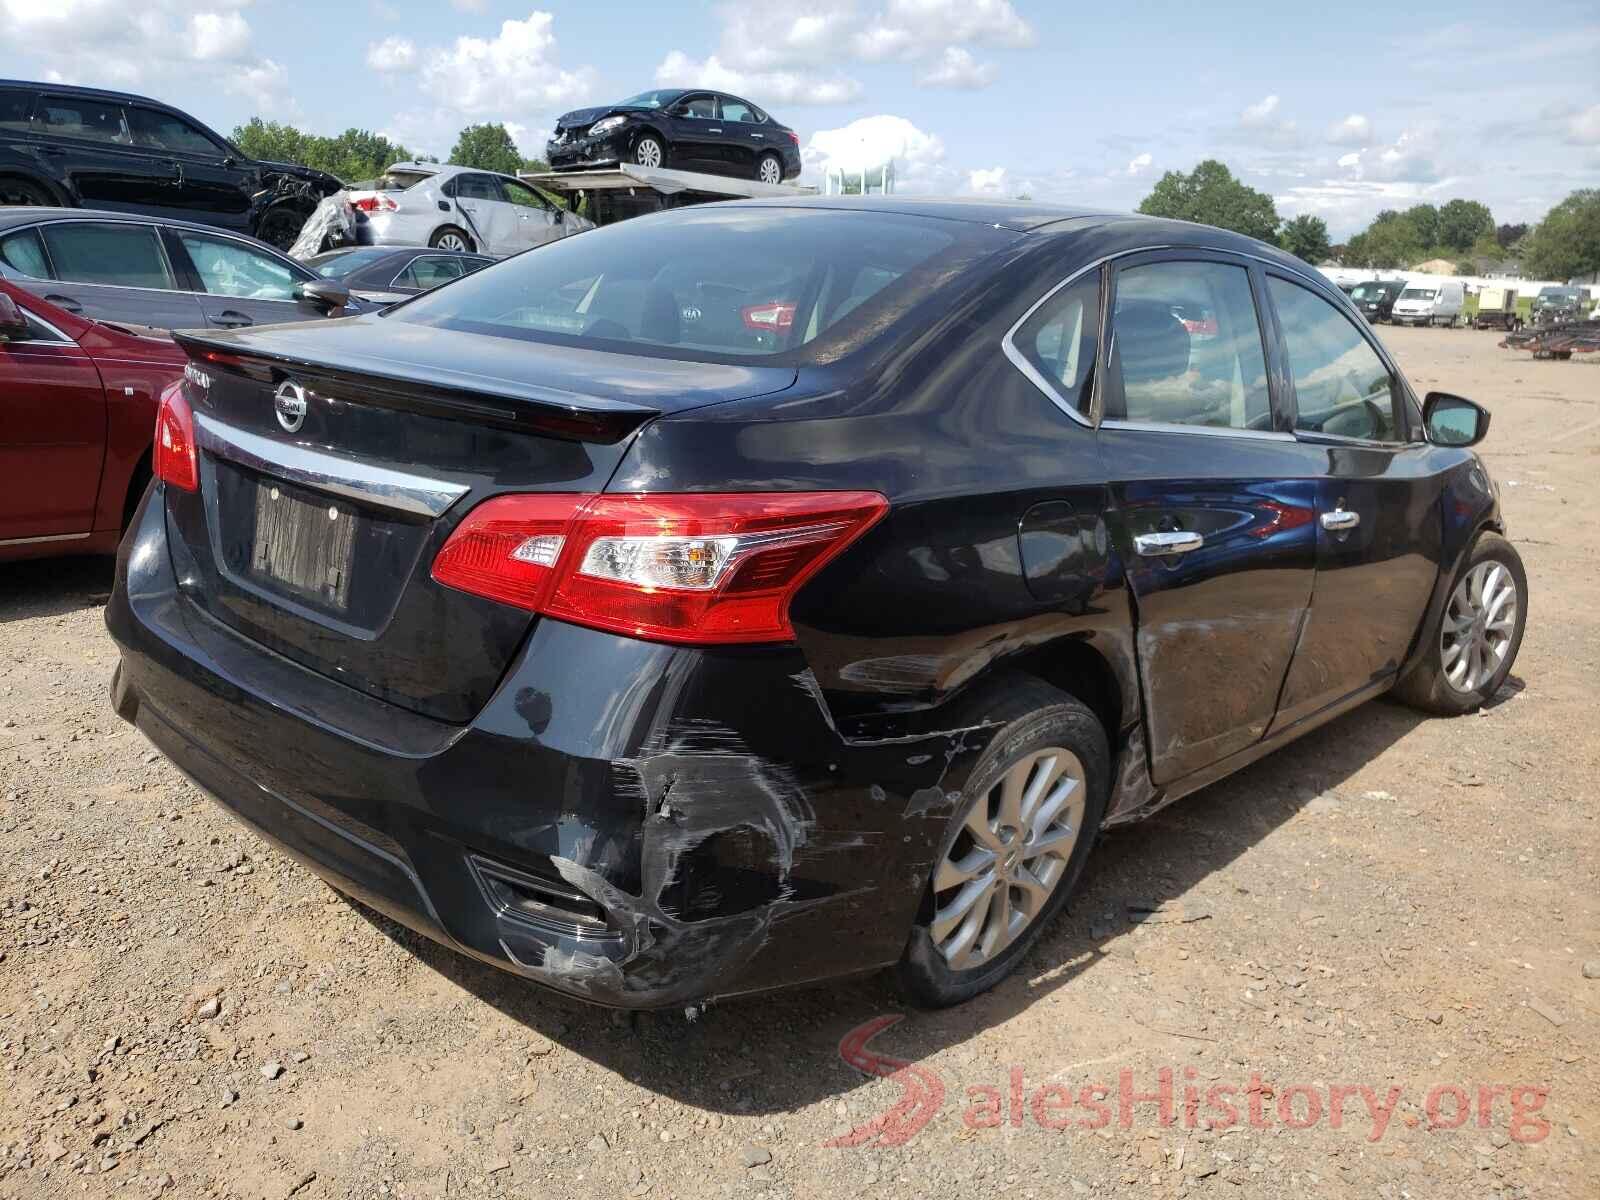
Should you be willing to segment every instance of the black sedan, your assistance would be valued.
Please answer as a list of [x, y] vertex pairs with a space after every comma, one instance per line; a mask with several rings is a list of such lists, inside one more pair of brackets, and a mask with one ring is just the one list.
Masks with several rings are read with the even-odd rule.
[[376, 308], [352, 297], [341, 283], [319, 277], [302, 264], [258, 240], [194, 223], [117, 213], [58, 208], [0, 207], [0, 275], [63, 309], [89, 318], [171, 329], [209, 326], [223, 329], [348, 315]]
[[340, 282], [355, 297], [372, 303], [392, 304], [456, 279], [492, 264], [496, 259], [481, 255], [422, 247], [347, 247], [318, 254], [305, 260], [305, 264], [319, 276]]
[[378, 317], [181, 339], [193, 368], [164, 398], [157, 479], [124, 542], [107, 620], [120, 652], [114, 707], [219, 802], [350, 894], [448, 945], [558, 991], [621, 1007], [668, 1006], [890, 967], [914, 1002], [948, 1005], [986, 990], [1013, 968], [1069, 897], [1101, 828], [1140, 818], [1387, 691], [1440, 715], [1474, 711], [1508, 679], [1524, 631], [1528, 583], [1477, 453], [1489, 414], [1456, 395], [1418, 397], [1347, 297], [1297, 259], [1238, 235], [1195, 225], [1032, 205], [839, 199], [735, 202], [640, 217], [509, 260]]
[[553, 170], [562, 171], [630, 163], [650, 168], [666, 167], [752, 178], [766, 184], [778, 184], [801, 174], [798, 134], [749, 102], [725, 93], [678, 89], [657, 89], [636, 95], [615, 105], [576, 110], [560, 116], [545, 155]]

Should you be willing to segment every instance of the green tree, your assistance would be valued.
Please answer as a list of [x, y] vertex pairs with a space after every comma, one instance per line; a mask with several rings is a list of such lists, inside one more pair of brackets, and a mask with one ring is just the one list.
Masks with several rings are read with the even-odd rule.
[[1425, 250], [1439, 244], [1439, 211], [1431, 204], [1419, 204], [1407, 210], [1403, 215], [1410, 223], [1415, 232], [1417, 243]]
[[1410, 214], [1402, 214], [1392, 210], [1383, 210], [1367, 229], [1349, 240], [1346, 265], [1382, 269], [1408, 268], [1425, 256], [1426, 246], [1421, 242]]
[[505, 125], [498, 123], [486, 123], [469, 126], [462, 130], [448, 160], [456, 165], [512, 175], [522, 168], [524, 161]]
[[1313, 265], [1327, 259], [1332, 251], [1326, 223], [1318, 217], [1302, 214], [1285, 223], [1279, 237], [1279, 243], [1284, 250]]
[[1499, 246], [1503, 249], [1507, 249], [1527, 235], [1530, 227], [1525, 223], [1518, 223], [1514, 224], [1502, 224], [1496, 228], [1494, 236]]
[[1206, 159], [1187, 174], [1175, 171], [1166, 172], [1139, 206], [1140, 213], [1221, 227], [1265, 241], [1273, 241], [1278, 225], [1278, 217], [1270, 197], [1238, 181], [1222, 162]]
[[1527, 238], [1524, 265], [1525, 270], [1535, 277], [1565, 279], [1600, 271], [1600, 189], [1583, 189], [1574, 192], [1548, 212]]
[[1481, 236], [1494, 234], [1495, 226], [1490, 210], [1482, 203], [1458, 198], [1449, 201], [1439, 209], [1437, 223], [1437, 244], [1455, 252], [1463, 252], [1472, 248]]
[[293, 163], [329, 172], [347, 182], [373, 178], [392, 163], [411, 159], [411, 153], [403, 146], [368, 131], [352, 128], [334, 137], [309, 134], [292, 126], [255, 118], [233, 130], [232, 140], [247, 155], [253, 158]]

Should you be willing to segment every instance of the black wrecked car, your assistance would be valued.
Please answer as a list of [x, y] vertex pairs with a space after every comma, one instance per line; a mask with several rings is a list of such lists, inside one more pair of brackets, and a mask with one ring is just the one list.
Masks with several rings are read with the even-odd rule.
[[81, 207], [192, 221], [256, 237], [282, 250], [288, 249], [315, 206], [342, 186], [334, 176], [298, 165], [252, 160], [226, 139], [178, 109], [139, 95], [46, 83], [0, 80], [0, 205]]
[[802, 170], [798, 134], [750, 102], [726, 93], [705, 90], [657, 89], [638, 94], [615, 105], [576, 110], [560, 116], [545, 155], [553, 170], [562, 171], [630, 163], [649, 168], [664, 167], [749, 178], [772, 185], [797, 177]]
[[[112, 685], [114, 707], [218, 802], [349, 894], [448, 945], [548, 987], [611, 1006], [666, 1007], [890, 967], [916, 1003], [952, 1004], [988, 988], [1014, 967], [1069, 896], [1100, 829], [1140, 818], [1390, 690], [1431, 713], [1464, 714], [1494, 696], [1514, 664], [1527, 616], [1527, 582], [1475, 444], [1489, 414], [1453, 394], [1417, 396], [1346, 297], [1294, 257], [1217, 228], [1024, 204], [832, 198], [699, 206], [638, 218], [502, 262], [377, 317], [181, 339], [192, 368], [163, 398], [154, 484], [123, 543], [107, 621], [122, 655]], [[1177, 312], [1210, 314], [1195, 331]]]

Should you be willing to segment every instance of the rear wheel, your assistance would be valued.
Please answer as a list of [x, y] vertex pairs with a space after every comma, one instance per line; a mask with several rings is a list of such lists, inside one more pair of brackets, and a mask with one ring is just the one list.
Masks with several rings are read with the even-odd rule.
[[778, 156], [770, 153], [762, 156], [757, 162], [756, 178], [762, 183], [775, 185], [782, 183], [783, 174], [782, 163]]
[[666, 161], [666, 151], [663, 142], [653, 134], [643, 134], [634, 147], [634, 162], [641, 166], [654, 169], [664, 166]]
[[286, 251], [293, 246], [305, 222], [305, 215], [287, 207], [279, 206], [264, 214], [257, 228], [256, 237], [282, 251]]
[[473, 252], [475, 248], [473, 241], [464, 230], [448, 224], [435, 231], [429, 241], [430, 247], [455, 252]]
[[1525, 630], [1527, 603], [1527, 579], [1519, 554], [1507, 540], [1490, 530], [1480, 534], [1457, 577], [1438, 621], [1428, 635], [1428, 649], [1422, 662], [1397, 687], [1396, 696], [1413, 706], [1442, 715], [1457, 715], [1477, 709], [1497, 692], [1512, 669]]
[[0, 205], [9, 206], [38, 206], [57, 207], [58, 202], [52, 193], [42, 186], [29, 180], [13, 176], [2, 176], [0, 180]]
[[944, 837], [920, 913], [897, 970], [898, 985], [911, 1001], [928, 1008], [957, 1004], [993, 987], [1016, 966], [1072, 892], [1097, 834], [1109, 791], [1110, 759], [1106, 735], [1096, 716], [1080, 701], [1030, 677], [1008, 681], [1006, 699], [986, 710], [987, 719], [1005, 722], [974, 769]]

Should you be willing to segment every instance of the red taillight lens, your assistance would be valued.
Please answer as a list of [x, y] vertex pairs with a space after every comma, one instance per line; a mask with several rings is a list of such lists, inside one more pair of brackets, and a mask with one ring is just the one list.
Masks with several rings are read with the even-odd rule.
[[794, 638], [788, 605], [805, 582], [888, 511], [885, 497], [871, 492], [579, 496], [573, 495], [519, 495], [494, 498], [472, 511], [453, 532], [435, 561], [432, 575], [438, 582], [574, 623], [653, 640], [690, 644], [784, 641]]
[[387, 196], [375, 195], [358, 197], [350, 201], [352, 207], [363, 212], [392, 211], [397, 211], [399, 206], [397, 202]]
[[167, 484], [193, 493], [199, 489], [198, 459], [191, 408], [182, 393], [183, 382], [179, 379], [163, 391], [157, 416], [154, 436], [153, 467], [155, 476]]
[[797, 146], [801, 143], [797, 133], [789, 130], [788, 136], [792, 143]]
[[787, 331], [791, 329], [797, 312], [797, 304], [782, 301], [743, 307], [740, 315], [746, 328], [757, 331]]

